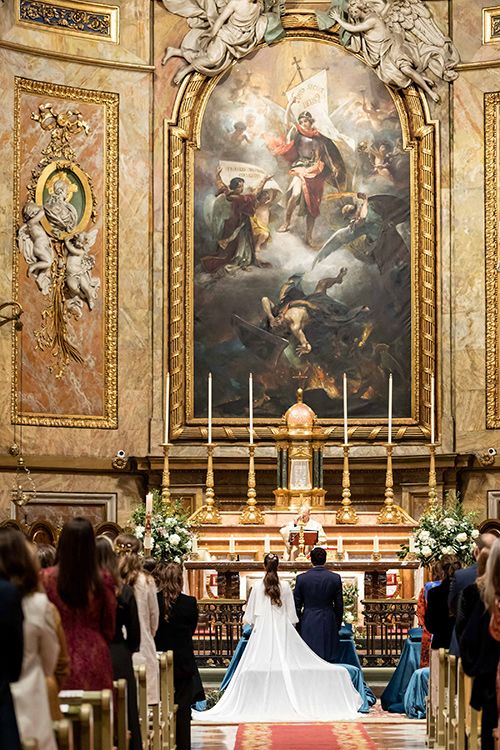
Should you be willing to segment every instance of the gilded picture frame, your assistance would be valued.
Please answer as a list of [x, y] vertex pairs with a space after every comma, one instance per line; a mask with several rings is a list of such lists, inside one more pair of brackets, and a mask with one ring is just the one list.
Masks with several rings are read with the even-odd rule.
[[499, 322], [500, 292], [498, 282], [498, 265], [500, 261], [499, 244], [499, 209], [500, 191], [498, 161], [500, 150], [500, 92], [493, 92], [484, 94], [485, 150], [485, 274], [486, 298], [486, 429], [500, 429], [500, 350], [498, 342], [499, 332]]
[[[172, 119], [165, 123], [165, 228], [165, 289], [170, 289], [166, 314], [169, 333], [165, 354], [171, 376], [170, 418], [173, 439], [206, 439], [206, 417], [194, 414], [193, 385], [195, 372], [194, 321], [195, 159], [199, 147], [203, 121], [210, 98], [222, 77], [208, 79], [196, 73], [181, 84]], [[438, 291], [437, 278], [438, 256], [436, 219], [438, 207], [438, 152], [437, 123], [431, 120], [425, 99], [412, 86], [401, 92], [389, 91], [400, 119], [403, 137], [409, 153], [411, 192], [411, 379], [409, 416], [393, 418], [393, 439], [400, 441], [428, 441], [430, 433], [431, 376], [435, 376], [437, 394], [436, 417], [437, 435], [440, 427], [439, 373], [436, 342], [438, 322], [437, 313]], [[340, 48], [337, 35], [316, 30], [314, 16], [302, 13], [284, 15], [286, 39], [321, 43]], [[362, 442], [387, 441], [387, 418], [353, 418], [349, 422], [350, 440]], [[248, 423], [243, 411], [241, 417], [213, 417], [213, 440], [248, 441]], [[261, 440], [271, 439], [280, 417], [276, 415], [272, 418], [254, 418], [255, 435]], [[317, 414], [329, 431], [332, 441], [342, 441], [342, 417], [323, 419]]]

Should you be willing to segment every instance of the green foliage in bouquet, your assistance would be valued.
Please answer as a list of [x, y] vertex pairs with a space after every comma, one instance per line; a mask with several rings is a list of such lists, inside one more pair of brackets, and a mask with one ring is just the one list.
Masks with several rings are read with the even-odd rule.
[[[429, 565], [446, 554], [455, 554], [463, 565], [470, 565], [473, 561], [474, 540], [480, 535], [476, 527], [476, 514], [464, 511], [463, 505], [459, 499], [447, 500], [443, 506], [433, 505], [420, 518], [418, 527], [414, 528], [415, 550], [415, 555], [422, 565]], [[405, 558], [409, 551], [409, 545], [402, 545], [398, 557]]]
[[[180, 563], [189, 556], [192, 546], [193, 532], [185, 510], [179, 501], [170, 502], [167, 507], [162, 500], [161, 493], [156, 489], [153, 493], [153, 508], [151, 522], [151, 532], [153, 544], [151, 556], [159, 560]], [[128, 525], [131, 533], [144, 543], [146, 507], [142, 502], [132, 513]]]

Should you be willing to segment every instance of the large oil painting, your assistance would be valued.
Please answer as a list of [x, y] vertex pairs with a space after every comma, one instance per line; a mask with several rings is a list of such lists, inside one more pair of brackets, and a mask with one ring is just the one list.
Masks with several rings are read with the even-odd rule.
[[342, 376], [347, 372], [350, 416], [360, 420], [382, 420], [387, 416], [389, 372], [394, 376], [393, 414], [396, 419], [412, 418], [411, 190], [410, 169], [411, 155], [396, 98], [360, 60], [336, 45], [315, 40], [292, 39], [261, 49], [238, 64], [214, 87], [203, 115], [199, 149], [194, 154], [193, 343], [192, 417], [203, 418], [207, 412], [206, 382], [209, 371], [213, 374], [213, 419], [243, 418], [248, 408], [248, 374], [254, 373], [254, 416], [267, 420], [278, 419], [295, 399], [296, 388], [303, 387], [306, 401], [322, 419], [336, 419], [342, 416]]

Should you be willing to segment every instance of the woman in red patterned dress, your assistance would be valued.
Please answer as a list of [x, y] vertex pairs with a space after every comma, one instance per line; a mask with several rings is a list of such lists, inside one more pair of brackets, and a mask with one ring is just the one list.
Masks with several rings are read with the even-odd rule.
[[81, 517], [75, 517], [64, 525], [58, 542], [56, 566], [42, 570], [42, 580], [49, 598], [59, 610], [70, 657], [70, 673], [64, 689], [99, 690], [113, 687], [113, 676], [109, 645], [115, 633], [116, 598], [113, 578], [106, 572], [100, 573], [97, 564], [94, 531], [88, 519]]

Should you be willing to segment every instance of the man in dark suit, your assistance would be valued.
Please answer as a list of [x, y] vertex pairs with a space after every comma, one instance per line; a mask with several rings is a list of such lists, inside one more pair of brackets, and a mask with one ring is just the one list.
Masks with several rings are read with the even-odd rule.
[[343, 607], [342, 584], [340, 576], [330, 571], [325, 568], [326, 552], [322, 547], [315, 547], [311, 552], [311, 560], [313, 568], [297, 577], [294, 592], [295, 605], [299, 619], [298, 629], [302, 638], [315, 653], [326, 661], [333, 663], [337, 660], [340, 647], [339, 631], [341, 627], [343, 616]]
[[1, 646], [0, 671], [0, 748], [11, 750], [21, 750], [21, 744], [9, 684], [18, 680], [21, 672], [24, 646], [23, 633], [23, 614], [20, 596], [15, 586], [8, 581], [0, 580], [0, 642]]
[[[464, 589], [475, 582], [477, 577], [477, 563], [475, 561], [473, 565], [456, 571], [451, 581], [448, 599], [448, 605], [450, 616], [456, 618], [457, 614], [460, 597]], [[484, 533], [477, 538], [473, 553], [475, 560], [477, 560], [481, 551], [486, 548], [490, 548], [497, 538], [494, 534], [488, 533]], [[459, 656], [460, 654], [458, 639], [454, 628], [449, 651], [451, 655]]]

